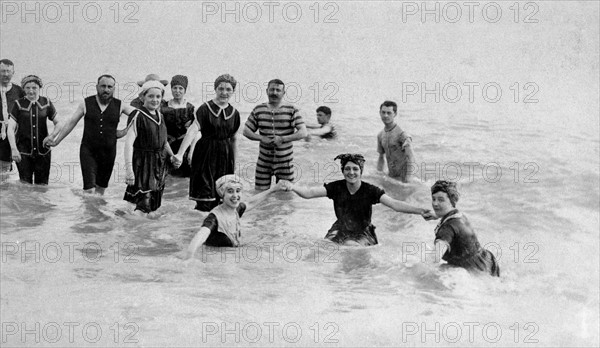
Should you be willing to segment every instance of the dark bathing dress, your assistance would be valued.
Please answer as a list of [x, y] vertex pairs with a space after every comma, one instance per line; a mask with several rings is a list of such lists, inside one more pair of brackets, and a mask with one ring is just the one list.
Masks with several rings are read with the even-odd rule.
[[[166, 104], [162, 105], [161, 109], [167, 129], [168, 139], [170, 145], [173, 153], [177, 153], [186, 134], [187, 130], [186, 124], [190, 123], [194, 121], [194, 105], [186, 101], [186, 106], [182, 108], [175, 108], [169, 105], [169, 101]], [[187, 161], [184, 161], [178, 169], [172, 169], [170, 174], [175, 176], [188, 177], [190, 176], [190, 168]], [[189, 149], [184, 153], [184, 158], [186, 158], [189, 151]]]
[[496, 277], [500, 277], [500, 269], [494, 255], [489, 251], [481, 247], [479, 243], [476, 235], [468, 219], [455, 208], [443, 217], [435, 230], [436, 236], [436, 240], [441, 240], [446, 241], [449, 245], [449, 250], [441, 257], [451, 265], [461, 267], [473, 272], [484, 272]]
[[124, 200], [136, 204], [136, 209], [141, 211], [147, 213], [157, 210], [161, 205], [162, 198], [167, 172], [167, 165], [168, 155], [165, 147], [167, 143], [167, 130], [162, 116], [158, 110], [154, 118], [146, 108], [142, 107], [135, 111], [132, 126], [136, 127], [137, 135], [133, 145], [133, 155], [132, 162], [135, 181], [133, 185], [128, 185], [124, 196]]
[[324, 185], [327, 192], [327, 197], [334, 201], [334, 208], [337, 219], [328, 232], [325, 238], [337, 243], [342, 244], [348, 240], [357, 242], [362, 245], [366, 246], [379, 244], [375, 233], [375, 226], [371, 224], [372, 210], [372, 205], [379, 203], [381, 196], [386, 192], [378, 187], [363, 181], [358, 191], [353, 194], [349, 192], [346, 184], [346, 180], [339, 180]]
[[230, 103], [226, 108], [222, 109], [211, 100], [199, 107], [196, 113], [196, 117], [202, 136], [196, 145], [193, 153], [189, 192], [189, 199], [197, 201], [196, 210], [209, 211], [218, 205], [219, 199], [215, 187], [215, 181], [224, 175], [234, 173], [235, 161], [234, 154], [235, 136], [240, 126], [240, 114]]

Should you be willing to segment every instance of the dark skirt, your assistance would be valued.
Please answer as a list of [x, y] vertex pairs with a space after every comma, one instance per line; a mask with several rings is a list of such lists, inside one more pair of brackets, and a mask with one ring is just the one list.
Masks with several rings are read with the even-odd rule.
[[377, 238], [375, 232], [375, 225], [370, 224], [363, 229], [358, 231], [351, 231], [346, 229], [340, 224], [336, 221], [330, 229], [325, 237], [327, 239], [338, 244], [343, 244], [349, 241], [357, 242], [359, 244], [365, 246], [377, 245], [378, 243]]
[[489, 251], [485, 249], [480, 249], [477, 254], [471, 257], [458, 261], [453, 261], [448, 263], [451, 265], [461, 267], [471, 272], [481, 272], [488, 273], [493, 276], [500, 277], [500, 269], [496, 259], [494, 255]]
[[209, 210], [218, 205], [219, 200], [215, 185], [216, 180], [222, 176], [228, 174], [233, 174], [235, 162], [232, 138], [222, 139], [201, 138], [197, 143], [193, 155], [190, 179], [189, 198], [196, 201], [203, 207], [201, 210]]
[[134, 148], [133, 161], [133, 169], [135, 177], [135, 183], [132, 185], [128, 185], [124, 196], [124, 200], [136, 204], [136, 210], [140, 210], [146, 213], [157, 210], [161, 206], [162, 196], [164, 188], [167, 171], [167, 156], [166, 151], [162, 150], [158, 151], [147, 151]]

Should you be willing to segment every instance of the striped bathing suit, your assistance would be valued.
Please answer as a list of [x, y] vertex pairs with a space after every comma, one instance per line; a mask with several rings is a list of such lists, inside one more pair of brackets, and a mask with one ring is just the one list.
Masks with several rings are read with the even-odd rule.
[[[281, 105], [275, 109], [270, 109], [266, 102], [255, 107], [246, 121], [246, 126], [255, 133], [258, 129], [260, 136], [285, 136], [293, 134], [304, 122], [300, 114], [298, 109], [291, 105]], [[291, 142], [282, 144], [280, 147], [264, 145], [262, 142], [259, 147], [259, 155], [255, 175], [255, 189], [268, 189], [271, 184], [271, 178], [274, 174], [278, 180], [288, 180], [292, 181], [294, 178], [293, 157], [293, 146]]]

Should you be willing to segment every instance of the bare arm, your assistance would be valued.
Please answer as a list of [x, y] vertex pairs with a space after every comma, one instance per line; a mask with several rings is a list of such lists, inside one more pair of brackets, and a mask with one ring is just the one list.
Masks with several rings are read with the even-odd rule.
[[176, 156], [182, 159], [183, 155], [197, 135], [199, 134], [201, 135], [199, 126], [197, 122], [193, 122], [189, 127], [177, 153]]
[[441, 262], [441, 258], [450, 250], [450, 246], [447, 241], [439, 239], [436, 239], [434, 243], [435, 248], [436, 252], [436, 262]]
[[413, 214], [425, 214], [429, 211], [423, 208], [419, 208], [398, 200], [392, 198], [386, 194], [385, 194], [380, 197], [380, 202], [386, 206], [398, 212]]
[[[84, 103], [81, 103], [78, 107], [74, 113], [68, 120], [59, 122], [53, 121], [56, 127], [54, 128], [52, 133], [44, 140], [44, 145], [53, 146], [57, 146], [74, 128], [84, 115]], [[56, 116], [53, 120], [57, 120]]]
[[321, 136], [330, 132], [331, 132], [332, 129], [330, 125], [325, 125], [322, 127], [314, 127], [318, 129], [311, 130], [307, 130], [310, 135]]
[[291, 184], [291, 191], [295, 192], [297, 195], [303, 198], [308, 199], [323, 197], [327, 197], [327, 192], [324, 186], [310, 188], [304, 187], [299, 187], [295, 185]]
[[281, 180], [277, 185], [271, 187], [267, 190], [261, 192], [250, 197], [244, 202], [246, 205], [246, 210], [250, 210], [255, 208], [260, 203], [270, 194], [272, 193], [283, 189], [283, 184]]
[[379, 156], [377, 163], [377, 170], [383, 172], [383, 170], [385, 162], [385, 158], [383, 153], [380, 153]]
[[[126, 175], [126, 183], [129, 185], [133, 185], [135, 181], [135, 178], [133, 170], [133, 145], [136, 139], [137, 135], [134, 127], [129, 127], [126, 137], [125, 142], [124, 155], [125, 159]], [[132, 124], [135, 123], [136, 119], [132, 120]]]
[[11, 149], [11, 154], [12, 160], [18, 163], [21, 161], [21, 157], [16, 144], [15, 132], [17, 124], [15, 120], [11, 118], [10, 118], [8, 122], [8, 128], [7, 135]]
[[190, 243], [187, 250], [186, 257], [184, 258], [188, 259], [192, 258], [199, 247], [205, 242], [207, 238], [210, 234], [210, 230], [206, 227], [202, 226], [200, 229], [196, 234]]
[[[129, 116], [129, 115], [137, 109], [129, 105], [122, 103], [121, 106], [121, 114], [125, 114]], [[127, 135], [127, 133], [131, 125], [132, 124], [127, 124], [125, 128], [120, 130], [116, 130], [116, 135], [117, 139], [119, 139]]]
[[[408, 162], [409, 166], [415, 165], [415, 157], [411, 144], [409, 140], [408, 140], [404, 143], [403, 148], [406, 154], [407, 164]], [[404, 181], [409, 182], [413, 175], [412, 171], [409, 171], [407, 167], [406, 177]]]
[[281, 136], [282, 141], [285, 143], [303, 139], [308, 135], [306, 127], [303, 123], [297, 127], [297, 131], [293, 134], [284, 136]]

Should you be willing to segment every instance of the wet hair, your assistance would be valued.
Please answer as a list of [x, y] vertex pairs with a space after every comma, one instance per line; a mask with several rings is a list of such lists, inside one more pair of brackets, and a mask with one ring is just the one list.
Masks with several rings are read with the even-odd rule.
[[332, 112], [330, 108], [326, 106], [319, 106], [316, 110], [317, 114], [319, 112], [323, 112], [325, 114], [329, 116], [331, 116]]
[[1, 59], [0, 62], [0, 64], [3, 64], [9, 66], [13, 66], [14, 68], [14, 64], [11, 60], [7, 59]]
[[224, 74], [217, 77], [217, 78], [214, 83], [214, 89], [216, 90], [220, 83], [224, 83], [223, 82], [231, 84], [232, 87], [234, 92], [237, 84], [237, 82], [234, 77], [228, 74]]
[[116, 79], [112, 76], [108, 74], [104, 74], [99, 77], [98, 76], [97, 83], [98, 85], [100, 81], [103, 78], [107, 78], [112, 79], [116, 84]]
[[380, 110], [384, 107], [392, 107], [395, 114], [397, 111], [397, 105], [396, 103], [392, 101], [386, 100], [380, 106]]
[[285, 85], [283, 81], [279, 79], [273, 79], [269, 81], [267, 85], [267, 90], [268, 88], [271, 84], [282, 85], [283, 85], [284, 90], [285, 89]]
[[362, 174], [363, 172], [365, 160], [364, 156], [361, 154], [353, 154], [348, 153], [344, 154], [341, 154], [335, 157], [334, 160], [340, 159], [341, 165], [341, 170], [343, 173], [345, 165], [349, 162], [352, 162], [356, 164], [360, 167], [361, 173]]
[[454, 182], [443, 180], [437, 180], [431, 188], [431, 193], [432, 195], [438, 192], [442, 192], [446, 193], [453, 207], [455, 207], [456, 202], [458, 202], [460, 195], [457, 188], [457, 184]]

